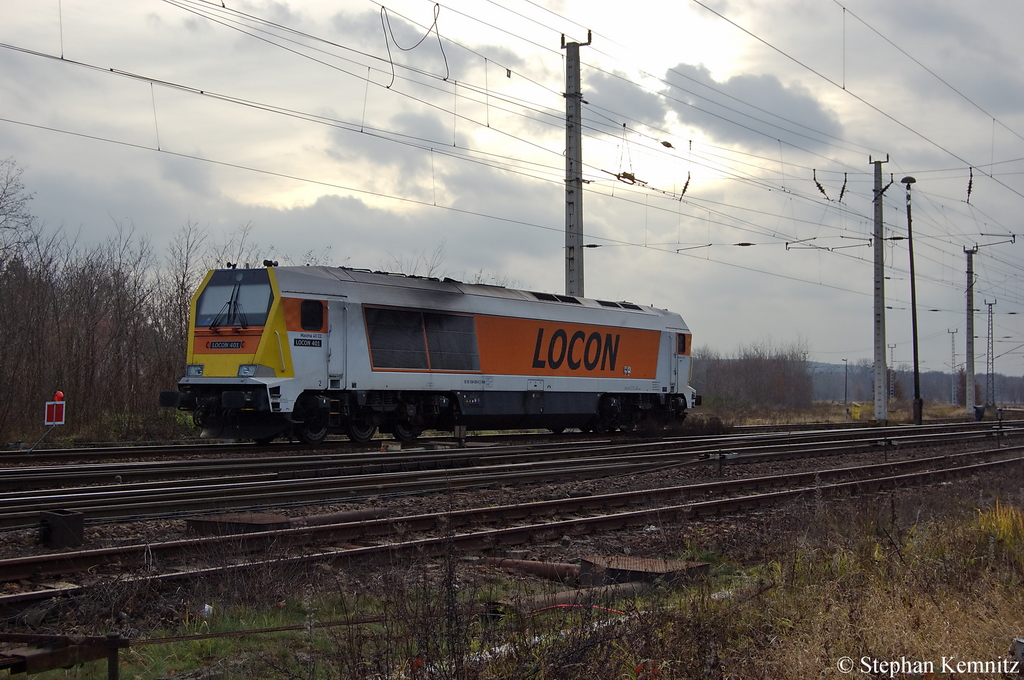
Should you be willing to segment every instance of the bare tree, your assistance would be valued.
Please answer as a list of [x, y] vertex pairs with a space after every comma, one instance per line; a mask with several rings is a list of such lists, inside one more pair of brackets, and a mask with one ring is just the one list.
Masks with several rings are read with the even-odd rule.
[[28, 206], [33, 194], [27, 193], [22, 182], [22, 170], [12, 158], [0, 160], [0, 258], [6, 256], [12, 249], [26, 241], [34, 224], [34, 218]]
[[188, 219], [168, 247], [163, 269], [157, 275], [156, 295], [151, 323], [155, 330], [153, 352], [156, 358], [158, 375], [155, 379], [167, 390], [184, 374], [187, 345], [191, 299], [207, 270], [203, 248], [208, 236], [207, 229]]
[[811, 405], [813, 396], [813, 381], [806, 358], [807, 351], [805, 344], [797, 343], [783, 347], [777, 346], [768, 339], [755, 344], [741, 347], [734, 357], [726, 357], [707, 347], [698, 348], [693, 354], [694, 366], [693, 383], [704, 397], [706, 404], [719, 404], [724, 406], [770, 408], [803, 408]]
[[439, 278], [444, 275], [442, 268], [445, 258], [445, 250], [446, 242], [442, 240], [429, 255], [426, 249], [406, 255], [388, 253], [389, 259], [381, 263], [380, 268], [386, 271], [393, 271], [413, 276], [432, 277]]
[[[269, 258], [286, 265], [330, 266], [334, 266], [334, 261], [331, 255], [331, 246], [325, 246], [319, 251], [312, 249], [306, 251], [302, 256], [297, 259], [286, 253], [278, 250], [273, 246], [269, 247]], [[346, 257], [342, 262], [347, 262], [352, 258]]]
[[523, 284], [519, 279], [501, 274], [486, 274], [483, 269], [480, 269], [471, 276], [463, 275], [463, 279], [470, 283], [477, 284], [497, 286], [508, 288], [522, 288]]
[[226, 240], [220, 243], [213, 243], [208, 251], [204, 261], [207, 269], [225, 268], [230, 264], [240, 267], [258, 267], [266, 257], [266, 251], [250, 240], [253, 227], [252, 222], [248, 222], [226, 236]]

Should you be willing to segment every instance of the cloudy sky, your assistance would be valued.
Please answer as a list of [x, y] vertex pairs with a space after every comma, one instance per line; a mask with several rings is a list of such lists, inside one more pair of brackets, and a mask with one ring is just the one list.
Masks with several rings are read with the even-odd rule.
[[690, 0], [599, 3], [582, 0], [453, 0], [441, 4], [407, 0], [381, 5], [365, 0], [278, 2], [223, 0], [4, 0], [0, 25], [0, 159], [13, 158], [23, 169], [33, 212], [49, 230], [63, 229], [83, 243], [98, 243], [129, 226], [159, 254], [190, 220], [206, 229], [212, 242], [225, 242], [249, 224], [248, 239], [275, 260], [298, 264], [308, 259], [356, 267], [416, 266], [440, 253], [440, 274], [457, 278], [492, 277], [529, 289], [561, 293], [564, 288], [565, 63], [561, 40], [592, 43], [582, 48], [586, 243], [586, 296], [651, 304], [680, 312], [700, 345], [728, 354], [747, 344], [805, 345], [811, 359], [835, 363], [873, 357], [873, 164], [883, 159], [885, 254], [888, 343], [898, 365], [911, 361], [909, 255], [905, 204], [904, 177], [914, 176], [912, 213], [923, 370], [950, 370], [952, 330], [958, 365], [965, 361], [965, 248], [977, 245], [975, 297], [978, 373], [984, 373], [988, 302], [992, 302], [996, 371], [1024, 373], [1024, 243], [1010, 241], [1024, 231], [1024, 6], [1014, 0], [988, 2], [848, 0]]

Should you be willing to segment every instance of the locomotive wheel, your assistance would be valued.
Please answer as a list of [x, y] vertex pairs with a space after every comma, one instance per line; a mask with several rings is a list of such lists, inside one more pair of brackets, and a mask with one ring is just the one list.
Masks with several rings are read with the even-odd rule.
[[620, 426], [621, 406], [619, 400], [615, 397], [608, 395], [603, 396], [599, 405], [598, 411], [592, 422], [593, 430], [594, 434], [605, 434], [616, 431]]
[[201, 428], [206, 426], [209, 418], [209, 411], [204, 407], [198, 407], [192, 412], [193, 426]]
[[404, 442], [410, 442], [415, 440], [420, 435], [423, 430], [407, 423], [394, 423], [391, 429], [394, 436], [397, 440]]
[[376, 425], [349, 420], [346, 424], [346, 431], [351, 441], [358, 443], [367, 443], [372, 439], [376, 431]]
[[309, 422], [301, 424], [295, 426], [294, 431], [297, 438], [302, 442], [309, 445], [317, 445], [323, 442], [326, 437], [328, 430], [326, 419], [317, 418]]

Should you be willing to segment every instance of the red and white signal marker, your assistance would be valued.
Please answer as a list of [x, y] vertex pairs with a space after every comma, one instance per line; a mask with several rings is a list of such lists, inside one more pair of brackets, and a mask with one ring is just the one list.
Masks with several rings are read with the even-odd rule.
[[45, 413], [44, 426], [64, 425], [65, 421], [65, 412], [64, 393], [61, 391], [57, 391], [54, 396], [54, 400], [45, 403]]

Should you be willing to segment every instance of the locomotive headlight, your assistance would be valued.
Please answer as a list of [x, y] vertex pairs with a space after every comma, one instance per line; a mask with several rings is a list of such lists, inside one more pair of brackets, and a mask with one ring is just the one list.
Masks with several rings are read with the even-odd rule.
[[252, 377], [256, 376], [257, 370], [257, 364], [244, 364], [239, 366], [238, 371], [238, 377]]
[[200, 377], [203, 375], [204, 365], [200, 364], [188, 364], [186, 367], [186, 376], [191, 377]]

